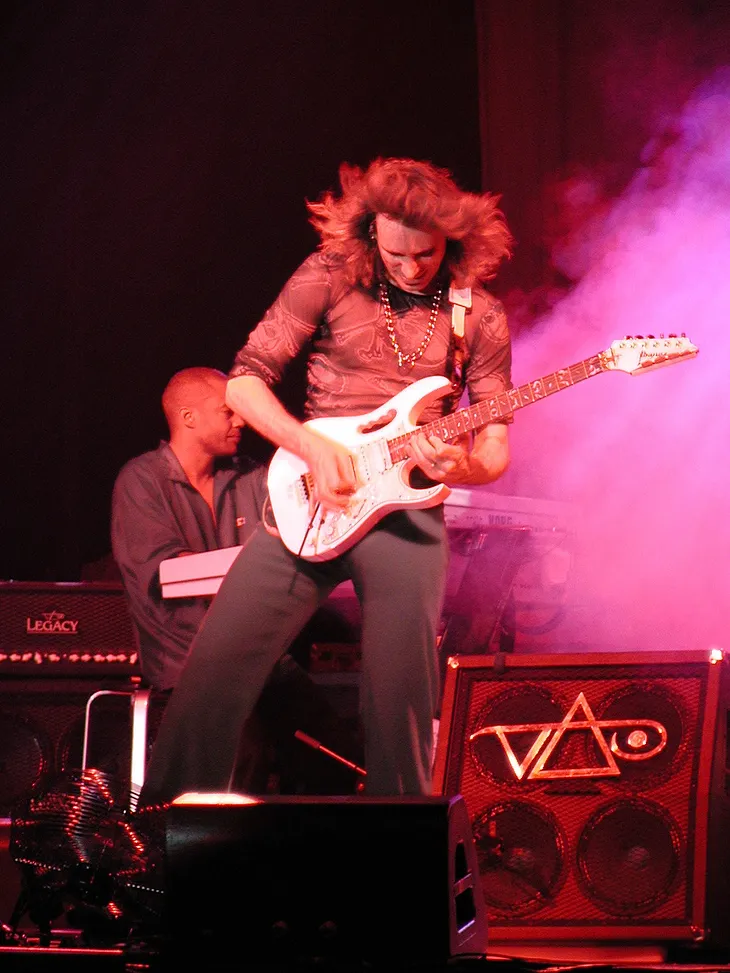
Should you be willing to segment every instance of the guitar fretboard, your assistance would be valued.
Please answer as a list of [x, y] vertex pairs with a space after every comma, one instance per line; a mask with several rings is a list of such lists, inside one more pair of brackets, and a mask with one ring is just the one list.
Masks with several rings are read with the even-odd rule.
[[567, 388], [607, 370], [606, 352], [601, 352], [580, 362], [520, 386], [509, 389], [493, 397], [423, 425], [416, 430], [393, 438], [388, 443], [393, 462], [398, 462], [406, 458], [405, 449], [410, 439], [417, 433], [437, 436], [444, 442], [452, 441], [467, 433], [478, 430], [491, 422], [499, 421], [519, 409], [543, 399], [550, 395]]

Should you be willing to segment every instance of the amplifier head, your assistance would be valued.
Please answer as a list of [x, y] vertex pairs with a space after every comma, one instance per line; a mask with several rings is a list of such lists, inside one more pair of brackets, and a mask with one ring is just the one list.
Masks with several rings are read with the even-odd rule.
[[135, 637], [123, 587], [120, 583], [98, 582], [43, 583], [31, 582], [1, 582], [0, 587], [0, 673], [30, 669], [41, 664], [57, 670], [100, 665], [107, 669], [136, 670], [137, 657]]

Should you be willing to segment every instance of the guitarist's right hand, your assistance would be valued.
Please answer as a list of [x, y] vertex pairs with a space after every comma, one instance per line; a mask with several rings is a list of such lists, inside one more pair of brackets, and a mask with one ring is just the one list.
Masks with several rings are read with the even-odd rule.
[[342, 444], [325, 436], [313, 429], [307, 429], [301, 457], [307, 462], [312, 479], [313, 487], [310, 500], [311, 513], [319, 503], [326, 510], [339, 510], [346, 509], [360, 484], [357, 474], [354, 457], [350, 450]]

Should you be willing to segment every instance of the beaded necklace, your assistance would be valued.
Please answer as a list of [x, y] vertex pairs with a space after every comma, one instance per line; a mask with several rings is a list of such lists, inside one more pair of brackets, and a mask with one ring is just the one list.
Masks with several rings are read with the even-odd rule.
[[380, 298], [384, 313], [388, 334], [393, 348], [398, 358], [398, 367], [406, 365], [412, 367], [415, 363], [424, 353], [430, 342], [433, 335], [440, 307], [442, 292], [441, 288], [435, 293], [428, 323], [425, 334], [415, 352], [404, 354], [396, 337], [391, 306], [389, 297], [387, 284], [380, 282]]

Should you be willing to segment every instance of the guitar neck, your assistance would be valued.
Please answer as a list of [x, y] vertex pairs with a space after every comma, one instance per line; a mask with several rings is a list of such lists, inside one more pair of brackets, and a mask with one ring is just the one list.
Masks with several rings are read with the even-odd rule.
[[395, 437], [388, 442], [391, 456], [395, 463], [406, 458], [405, 449], [410, 439], [416, 434], [435, 435], [445, 442], [450, 442], [467, 433], [479, 430], [490, 423], [499, 421], [519, 409], [541, 400], [555, 393], [608, 370], [606, 352], [601, 352], [576, 364], [549, 374], [521, 386], [509, 389], [493, 397], [428, 423], [409, 433]]

